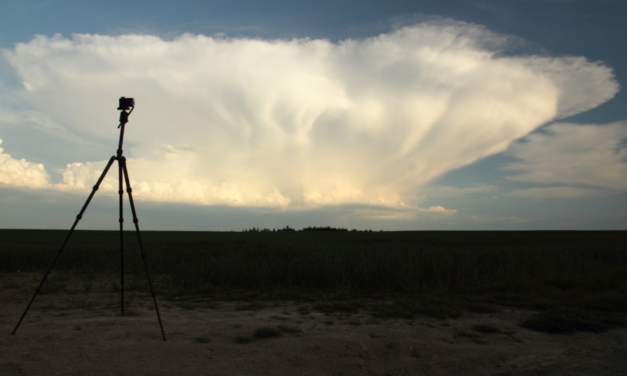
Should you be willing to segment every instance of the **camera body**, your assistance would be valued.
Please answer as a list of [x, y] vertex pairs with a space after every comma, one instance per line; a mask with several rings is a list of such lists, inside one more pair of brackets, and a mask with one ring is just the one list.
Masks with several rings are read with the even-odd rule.
[[129, 98], [121, 97], [119, 100], [119, 107], [116, 109], [121, 110], [128, 110], [135, 105], [134, 98]]

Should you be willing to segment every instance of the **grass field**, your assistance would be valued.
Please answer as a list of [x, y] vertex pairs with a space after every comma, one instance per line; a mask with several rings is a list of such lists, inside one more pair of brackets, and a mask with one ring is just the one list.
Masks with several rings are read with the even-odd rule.
[[[207, 296], [217, 299], [240, 299], [258, 301], [273, 299], [291, 299], [311, 302], [309, 309], [351, 312], [364, 309], [375, 315], [410, 317], [419, 313], [439, 317], [452, 317], [469, 312], [486, 312], [504, 306], [516, 306], [539, 310], [538, 314], [523, 324], [532, 329], [565, 333], [580, 330], [598, 331], [624, 325], [627, 312], [627, 231], [436, 232], [342, 232], [338, 231], [234, 232], [147, 232], [142, 235], [151, 274], [156, 282], [157, 294], [166, 299]], [[118, 232], [76, 231], [60, 257], [51, 277], [49, 290], [63, 288], [60, 277], [83, 279], [85, 286], [98, 276], [119, 274], [120, 264]], [[0, 230], [0, 272], [45, 272], [67, 232], [35, 230]], [[130, 290], [148, 291], [135, 233], [125, 231], [125, 268]]]

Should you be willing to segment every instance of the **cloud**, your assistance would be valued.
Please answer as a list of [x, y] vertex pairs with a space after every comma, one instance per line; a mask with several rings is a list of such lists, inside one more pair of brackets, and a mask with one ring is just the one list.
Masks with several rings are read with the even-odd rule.
[[[0, 183], [12, 186], [35, 188], [40, 188], [50, 186], [50, 177], [44, 168], [43, 164], [39, 164], [28, 162], [24, 159], [18, 160], [14, 159], [8, 154], [4, 153], [4, 149], [0, 147]], [[4, 141], [0, 138], [0, 145]]]
[[428, 208], [421, 208], [403, 205], [393, 208], [386, 206], [371, 206], [358, 208], [352, 208], [350, 216], [362, 219], [391, 220], [414, 220], [420, 218], [427, 218], [432, 219], [445, 217], [456, 214], [458, 210], [452, 209], [447, 209], [442, 206], [432, 206]]
[[428, 209], [421, 209], [422, 212], [436, 213], [441, 214], [452, 214], [457, 213], [457, 210], [451, 209], [447, 209], [441, 206], [433, 206]]
[[[218, 205], [297, 208], [352, 204], [383, 205], [402, 208], [406, 194], [445, 173], [507, 149], [511, 142], [552, 120], [597, 106], [613, 97], [619, 88], [610, 69], [582, 58], [550, 58], [527, 56], [503, 56], [500, 52], [507, 47], [507, 38], [475, 25], [449, 21], [420, 24], [364, 40], [347, 40], [336, 43], [314, 39], [274, 40], [213, 38], [200, 35], [184, 35], [170, 42], [150, 35], [75, 35], [71, 38], [38, 36], [3, 53], [25, 84], [19, 96], [24, 103], [82, 137], [116, 145], [116, 101], [119, 96], [136, 97], [137, 106], [127, 127], [125, 148], [135, 195], [138, 199]], [[59, 172], [64, 179], [52, 185], [60, 189], [88, 189], [99, 175], [108, 156], [99, 161], [72, 160]], [[116, 183], [111, 176], [103, 185], [103, 191], [116, 192]]]
[[542, 71], [559, 89], [559, 97], [557, 119], [564, 118], [592, 109], [613, 98], [619, 89], [618, 83], [614, 80], [610, 69], [597, 62], [588, 62], [584, 57], [569, 57], [550, 59], [539, 57], [530, 57], [525, 61], [532, 69]]
[[595, 189], [584, 188], [563, 186], [557, 187], [532, 188], [522, 189], [518, 189], [507, 193], [508, 196], [523, 197], [536, 199], [569, 198], [589, 196], [594, 195], [599, 193], [599, 191]]
[[623, 141], [627, 138], [627, 122], [618, 122], [604, 125], [579, 125], [567, 123], [556, 123], [544, 128], [539, 132], [531, 134], [521, 141], [512, 145], [505, 154], [518, 159], [500, 168], [506, 171], [514, 171], [519, 173], [506, 177], [510, 180], [546, 184], [561, 185], [557, 187], [547, 187], [516, 190], [509, 195], [538, 198], [575, 197], [598, 194], [607, 190], [620, 191], [627, 190], [627, 149]]
[[467, 187], [443, 186], [434, 186], [424, 187], [420, 189], [420, 193], [430, 198], [456, 198], [479, 194], [488, 195], [498, 190], [497, 186], [482, 184], [475, 184]]
[[478, 215], [474, 215], [470, 217], [471, 223], [484, 225], [489, 224], [497, 223], [503, 225], [519, 224], [532, 222], [533, 221], [513, 216], [507, 217], [498, 217]]

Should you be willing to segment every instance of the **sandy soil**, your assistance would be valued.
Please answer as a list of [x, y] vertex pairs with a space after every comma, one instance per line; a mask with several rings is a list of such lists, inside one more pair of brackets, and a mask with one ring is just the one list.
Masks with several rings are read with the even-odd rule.
[[[516, 326], [520, 320], [534, 312], [508, 309], [493, 314], [471, 315], [448, 321], [427, 318], [407, 319], [378, 319], [366, 314], [326, 314], [315, 312], [303, 315], [297, 311], [299, 305], [287, 302], [266, 303], [268, 307], [255, 311], [236, 310], [241, 303], [220, 303], [217, 308], [184, 309], [163, 300], [160, 305], [167, 341], [162, 341], [155, 311], [151, 308], [151, 301], [129, 293], [131, 315], [119, 315], [117, 306], [119, 297], [114, 293], [68, 293], [39, 295], [15, 336], [10, 335], [31, 295], [30, 290], [6, 288], [0, 292], [2, 307], [0, 314], [0, 375], [434, 375], [627, 375], [627, 330], [621, 329], [598, 334], [550, 335], [526, 330]], [[257, 328], [281, 326], [287, 329], [278, 337], [252, 340], [248, 343], [238, 343], [237, 338], [250, 338]], [[477, 323], [490, 325], [508, 333], [485, 334], [472, 330]]]

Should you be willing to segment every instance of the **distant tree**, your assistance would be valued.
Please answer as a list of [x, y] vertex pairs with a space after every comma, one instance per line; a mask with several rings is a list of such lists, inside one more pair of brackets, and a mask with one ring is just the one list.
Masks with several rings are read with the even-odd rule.
[[[318, 227], [314, 226], [308, 226], [310, 227], [305, 227], [298, 231], [336, 231], [349, 232], [347, 231], [356, 232], [376, 232], [371, 229], [360, 230], [354, 229], [349, 230], [345, 228], [337, 228], [329, 226], [322, 226]], [[267, 228], [261, 229], [254, 227], [247, 229], [242, 230], [242, 232], [278, 232], [297, 231], [288, 225], [283, 228], [275, 229], [276, 228], [271, 229]], [[378, 232], [383, 232], [383, 230], [378, 230]]]
[[347, 229], [343, 228], [336, 228], [328, 226], [324, 227], [307, 227], [302, 229], [302, 231], [348, 231]]

